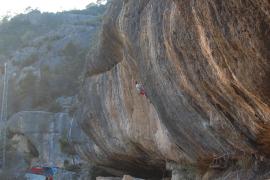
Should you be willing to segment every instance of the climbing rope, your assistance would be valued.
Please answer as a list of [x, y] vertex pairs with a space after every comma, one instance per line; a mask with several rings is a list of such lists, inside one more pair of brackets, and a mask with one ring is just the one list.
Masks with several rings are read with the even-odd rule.
[[1, 114], [0, 118], [0, 122], [3, 123], [3, 150], [2, 155], [3, 153], [2, 162], [2, 168], [5, 168], [6, 162], [6, 140], [7, 122], [7, 107], [8, 85], [8, 66], [6, 62], [5, 64], [4, 79], [3, 84], [4, 82], [2, 96]]
[[71, 139], [72, 127], [73, 125], [74, 117], [72, 117], [70, 124], [68, 136], [68, 140], [70, 143]]

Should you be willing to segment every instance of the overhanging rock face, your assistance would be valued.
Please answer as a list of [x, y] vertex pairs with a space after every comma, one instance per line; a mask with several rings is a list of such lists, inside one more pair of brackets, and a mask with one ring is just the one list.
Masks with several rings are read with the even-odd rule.
[[[81, 153], [90, 161], [103, 166], [113, 168], [121, 172], [141, 177], [160, 177], [164, 174], [166, 161], [179, 165], [189, 165], [203, 169], [213, 168], [218, 166], [226, 169], [245, 157], [254, 158], [254, 163], [259, 156], [268, 157], [270, 150], [269, 134], [270, 124], [270, 60], [270, 14], [270, 3], [265, 1], [244, 1], [236, 0], [220, 1], [150, 0], [138, 1], [134, 0], [124, 1], [116, 0], [111, 3], [105, 19], [100, 43], [95, 55], [89, 58], [88, 72], [81, 94], [81, 105], [78, 118], [84, 131], [92, 140], [87, 146], [80, 146]], [[136, 80], [144, 84], [148, 97], [138, 95], [134, 84]]]

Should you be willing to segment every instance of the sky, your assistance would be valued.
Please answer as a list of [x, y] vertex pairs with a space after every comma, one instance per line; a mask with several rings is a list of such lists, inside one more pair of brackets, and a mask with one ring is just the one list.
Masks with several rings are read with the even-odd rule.
[[13, 15], [25, 12], [26, 7], [30, 7], [33, 9], [37, 9], [41, 11], [42, 12], [57, 12], [65, 10], [78, 9], [84, 9], [86, 5], [90, 4], [92, 2], [96, 2], [96, 0], [0, 0], [0, 17], [2, 17], [8, 14], [13, 16]]

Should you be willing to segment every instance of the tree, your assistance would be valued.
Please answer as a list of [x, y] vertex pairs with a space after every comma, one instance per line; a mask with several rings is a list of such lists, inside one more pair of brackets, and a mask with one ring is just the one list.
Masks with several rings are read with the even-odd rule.
[[107, 2], [107, 0], [97, 0], [97, 4], [99, 5], [108, 3]]

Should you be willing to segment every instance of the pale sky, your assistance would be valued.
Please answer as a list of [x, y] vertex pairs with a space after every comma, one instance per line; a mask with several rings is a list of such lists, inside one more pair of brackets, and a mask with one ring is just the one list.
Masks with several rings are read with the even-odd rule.
[[96, 0], [0, 0], [0, 17], [1, 17], [8, 14], [11, 15], [18, 14], [24, 12], [26, 8], [30, 6], [31, 8], [40, 10], [42, 12], [56, 12], [65, 10], [76, 9], [84, 9], [86, 5], [87, 5], [92, 2], [96, 2]]

